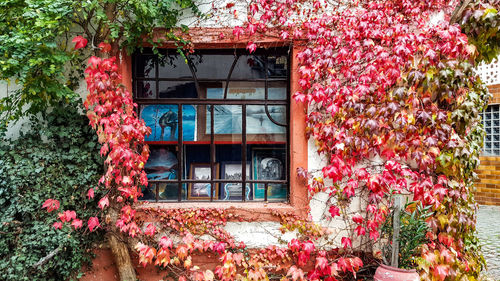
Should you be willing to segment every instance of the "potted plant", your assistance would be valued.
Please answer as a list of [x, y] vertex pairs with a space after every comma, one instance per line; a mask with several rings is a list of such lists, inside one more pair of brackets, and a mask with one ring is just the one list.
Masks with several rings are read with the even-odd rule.
[[408, 281], [416, 281], [420, 280], [419, 275], [415, 270], [416, 264], [415, 259], [418, 255], [421, 245], [425, 244], [428, 240], [426, 234], [428, 231], [428, 226], [426, 220], [431, 214], [430, 207], [423, 207], [420, 202], [406, 202], [403, 209], [401, 202], [401, 195], [395, 197], [393, 209], [392, 210], [393, 215], [392, 220], [388, 220], [382, 228], [382, 231], [388, 240], [393, 242], [391, 244], [387, 243], [382, 249], [382, 259], [385, 264], [381, 264], [377, 269], [374, 278], [375, 281], [401, 280]]

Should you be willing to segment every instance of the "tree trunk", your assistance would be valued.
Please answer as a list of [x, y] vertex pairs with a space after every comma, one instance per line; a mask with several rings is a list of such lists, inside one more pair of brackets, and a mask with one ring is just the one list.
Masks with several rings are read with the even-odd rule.
[[[121, 281], [136, 281], [137, 279], [134, 268], [131, 261], [129, 251], [128, 244], [122, 238], [122, 236], [119, 231], [115, 228], [116, 232], [112, 231], [107, 231], [106, 236], [107, 240], [114, 257], [115, 262], [119, 275]], [[106, 216], [106, 222], [116, 222], [119, 216], [116, 204], [113, 200]]]
[[137, 280], [134, 268], [131, 261], [128, 249], [127, 244], [120, 240], [115, 233], [109, 232], [105, 234], [113, 254], [115, 261], [116, 266], [118, 270], [119, 276], [121, 281], [135, 281]]

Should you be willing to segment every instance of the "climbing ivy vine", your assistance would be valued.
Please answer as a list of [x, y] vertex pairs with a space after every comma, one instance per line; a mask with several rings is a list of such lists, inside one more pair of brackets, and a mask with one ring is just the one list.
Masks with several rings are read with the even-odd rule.
[[[338, 280], [346, 273], [351, 278], [356, 276], [363, 265], [358, 252], [379, 240], [381, 225], [385, 222], [393, 194], [405, 193], [432, 210], [432, 216], [427, 221], [430, 231], [425, 234], [429, 242], [420, 247], [417, 260], [422, 278], [432, 280], [477, 279], [484, 263], [478, 250], [475, 235], [475, 203], [473, 197], [474, 170], [477, 166], [482, 136], [479, 114], [486, 105], [489, 95], [472, 68], [481, 60], [491, 60], [498, 52], [497, 2], [435, 0], [431, 1], [340, 1], [333, 3], [299, 0], [276, 1], [270, 0], [251, 0], [247, 5], [248, 21], [234, 29], [235, 38], [245, 34], [252, 38], [259, 34], [279, 33], [281, 40], [296, 43], [303, 48], [297, 55], [300, 91], [293, 94], [295, 100], [307, 104], [307, 136], [315, 141], [318, 153], [327, 159], [319, 174], [299, 171], [307, 179], [310, 197], [321, 192], [329, 194], [327, 218], [342, 218], [346, 226], [339, 250], [334, 253], [325, 250], [316, 243], [317, 236], [328, 237], [327, 231], [307, 222], [295, 223], [298, 219], [287, 218], [283, 229], [302, 229], [306, 234], [290, 241], [286, 247], [271, 247], [256, 253], [249, 252], [244, 245], [237, 244], [221, 228], [213, 227], [216, 221], [225, 222], [226, 214], [215, 210], [159, 211], [162, 221], [145, 225], [138, 218], [133, 204], [140, 194], [140, 185], [148, 184], [143, 169], [149, 151], [143, 140], [149, 129], [137, 118], [130, 93], [121, 85], [115, 58], [91, 57], [86, 73], [87, 86], [90, 93], [86, 103], [91, 124], [97, 131], [102, 153], [106, 157], [106, 171], [100, 182], [103, 193], [97, 206], [110, 211], [87, 219], [88, 230], [117, 227], [121, 231], [141, 240], [136, 246], [141, 264], [155, 263], [170, 270], [178, 280], [265, 280], [274, 277], [296, 280]], [[192, 263], [191, 253], [208, 251], [219, 256], [222, 264], [213, 270], [202, 270]], [[61, 217], [54, 227], [61, 228], [81, 219], [72, 213]], [[48, 199], [43, 206], [51, 211], [59, 208], [59, 200]], [[455, 13], [465, 15], [461, 26], [449, 20]], [[352, 211], [353, 199], [359, 197], [364, 200], [359, 209]], [[252, 40], [246, 48], [253, 53], [259, 46], [259, 42]], [[87, 39], [76, 37], [77, 48], [85, 48]], [[98, 44], [102, 51], [114, 50], [108, 43]], [[110, 226], [101, 225], [106, 214], [111, 214]], [[121, 31], [108, 25], [107, 36]], [[214, 240], [201, 240], [200, 235], [209, 233]], [[202, 224], [192, 221], [192, 213], [203, 220]], [[162, 234], [167, 229], [173, 229], [172, 237]], [[93, 187], [87, 194], [90, 200], [95, 196]], [[173, 244], [176, 234], [181, 242]], [[466, 8], [456, 12], [456, 5]], [[90, 46], [99, 43], [92, 38]], [[229, 10], [235, 5], [225, 5]], [[488, 32], [479, 32], [484, 27]]]

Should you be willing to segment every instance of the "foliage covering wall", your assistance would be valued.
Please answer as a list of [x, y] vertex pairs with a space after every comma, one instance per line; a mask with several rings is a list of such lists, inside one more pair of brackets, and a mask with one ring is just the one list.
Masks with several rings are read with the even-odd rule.
[[[97, 183], [98, 177], [102, 172], [102, 161], [97, 151], [96, 138], [87, 123], [86, 117], [79, 114], [76, 105], [57, 108], [42, 121], [32, 118], [29, 132], [14, 141], [7, 141], [0, 145], [0, 280], [66, 280], [70, 277], [76, 277], [75, 272], [79, 271], [83, 262], [89, 260], [89, 247], [98, 234], [89, 235], [74, 231], [74, 226], [67, 225], [60, 230], [55, 229], [52, 224], [56, 220], [52, 213], [48, 213], [40, 208], [48, 196], [61, 199], [61, 207], [80, 210], [79, 216], [85, 218], [96, 211], [96, 204], [81, 199], [82, 190]], [[36, 268], [31, 267], [60, 246], [61, 248], [54, 257]]]

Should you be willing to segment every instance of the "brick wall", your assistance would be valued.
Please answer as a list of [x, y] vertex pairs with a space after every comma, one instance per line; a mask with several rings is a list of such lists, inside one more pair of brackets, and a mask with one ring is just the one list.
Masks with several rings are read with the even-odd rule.
[[476, 188], [475, 197], [476, 201], [480, 204], [489, 205], [500, 205], [500, 157], [495, 157], [483, 156], [479, 158], [481, 162], [477, 172], [480, 179], [476, 184]]
[[493, 96], [490, 101], [490, 104], [500, 104], [500, 84], [496, 84], [498, 85], [494, 85], [488, 86], [489, 91]]
[[[500, 157], [481, 156], [480, 159], [480, 165], [477, 171], [480, 180], [476, 184], [476, 189], [475, 196], [476, 200], [479, 204], [490, 205], [500, 205]], [[500, 84], [496, 85], [488, 86], [490, 93], [493, 95], [490, 101], [490, 104], [500, 104]]]

